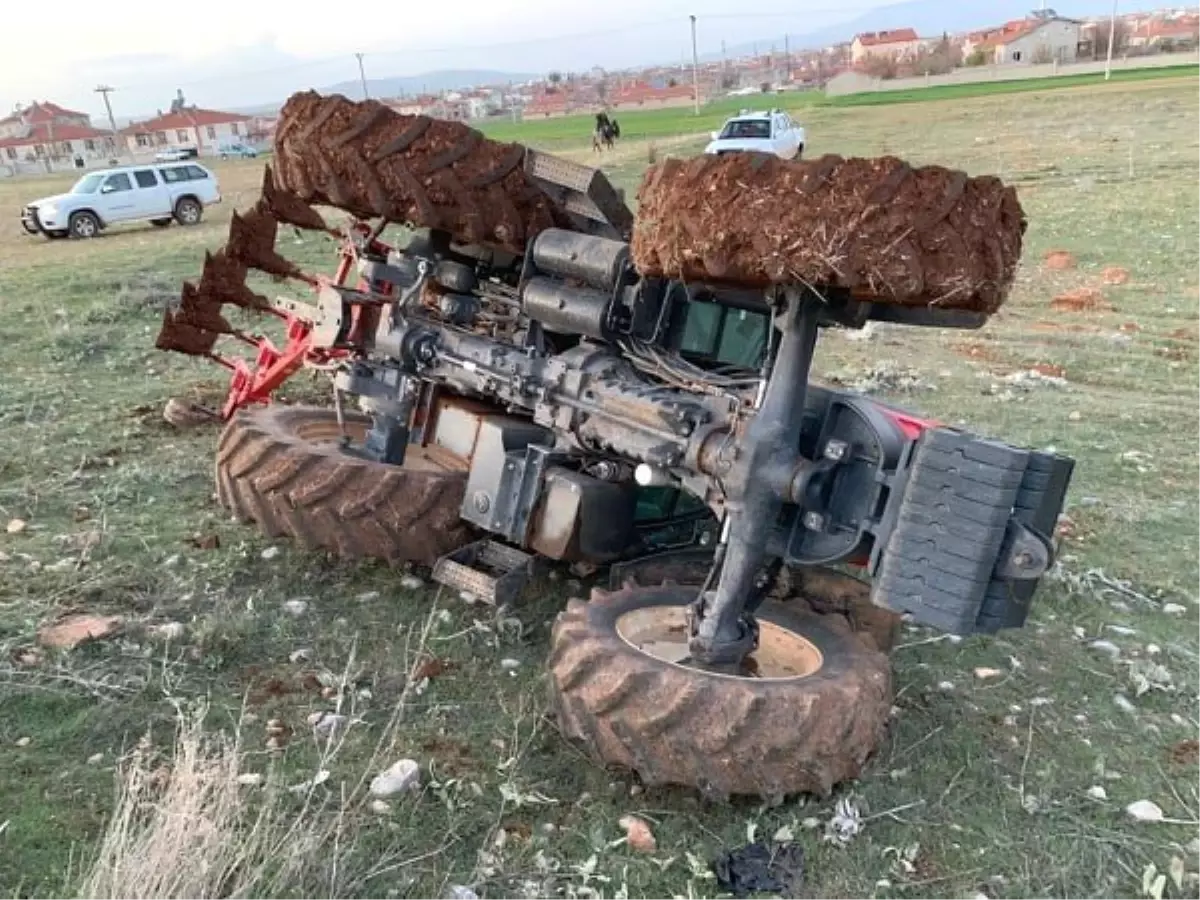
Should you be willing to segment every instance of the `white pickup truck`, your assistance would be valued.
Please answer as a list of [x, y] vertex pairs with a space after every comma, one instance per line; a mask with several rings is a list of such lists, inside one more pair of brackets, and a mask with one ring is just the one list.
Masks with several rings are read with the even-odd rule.
[[799, 159], [803, 153], [805, 142], [805, 130], [780, 109], [762, 112], [745, 112], [726, 121], [721, 131], [712, 133], [712, 140], [705, 149], [706, 154], [722, 155], [727, 153], [752, 151], [772, 154], [784, 159]]
[[146, 220], [156, 227], [168, 227], [173, 221], [185, 226], [196, 225], [201, 219], [204, 207], [221, 201], [219, 184], [214, 174], [203, 166], [190, 161], [186, 163], [129, 166], [92, 172], [80, 178], [67, 193], [38, 199], [26, 205], [21, 212], [22, 226], [27, 233], [52, 238], [91, 238], [112, 224]]

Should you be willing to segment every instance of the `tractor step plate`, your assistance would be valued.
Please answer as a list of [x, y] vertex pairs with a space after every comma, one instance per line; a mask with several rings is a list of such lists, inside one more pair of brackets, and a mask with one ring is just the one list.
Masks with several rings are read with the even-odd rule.
[[517, 549], [490, 539], [483, 539], [458, 549], [438, 560], [431, 574], [435, 581], [446, 586], [472, 595], [480, 600], [495, 605], [511, 603], [518, 597], [533, 573], [534, 556]]

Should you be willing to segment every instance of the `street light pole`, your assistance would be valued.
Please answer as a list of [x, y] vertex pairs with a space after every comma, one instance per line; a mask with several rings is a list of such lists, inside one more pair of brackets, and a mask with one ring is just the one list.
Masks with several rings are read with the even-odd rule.
[[694, 112], [698, 117], [700, 113], [699, 81], [698, 78], [698, 61], [696, 31], [696, 25], [697, 17], [694, 15], [690, 15], [692, 51], [693, 84], [694, 104]]
[[1110, 26], [1104, 78], [1107, 82], [1110, 78], [1114, 43], [1115, 43], [1115, 27], [1117, 12], [1117, 0], [1113, 0], [1112, 10], [1110, 20]]
[[113, 147], [114, 153], [120, 154], [119, 146], [120, 142], [117, 128], [109, 99], [109, 94], [116, 89], [110, 86], [104, 85], [98, 85], [94, 91], [102, 95], [113, 136]]
[[364, 100], [369, 99], [369, 96], [363, 61], [364, 54], [360, 52], [355, 54], [357, 60], [360, 73], [360, 79], [364, 97]]

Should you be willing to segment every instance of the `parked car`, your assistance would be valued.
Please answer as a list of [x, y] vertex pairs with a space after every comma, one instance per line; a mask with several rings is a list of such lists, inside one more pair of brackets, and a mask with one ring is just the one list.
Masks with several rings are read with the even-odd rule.
[[52, 238], [91, 238], [112, 224], [136, 221], [148, 221], [156, 227], [168, 227], [173, 221], [186, 226], [199, 224], [205, 206], [221, 202], [219, 183], [212, 171], [196, 163], [165, 165], [128, 166], [92, 172], [79, 179], [67, 193], [38, 199], [26, 205], [21, 212], [22, 226], [27, 233]]
[[745, 112], [727, 120], [720, 132], [712, 132], [712, 140], [705, 149], [706, 154], [722, 155], [726, 153], [753, 151], [773, 154], [784, 159], [800, 159], [805, 145], [805, 130], [786, 113], [779, 110], [771, 110], [764, 112]]
[[199, 152], [197, 147], [173, 147], [162, 150], [155, 154], [155, 160], [161, 162], [183, 161], [189, 159], [194, 159], [199, 157]]
[[218, 150], [219, 154], [222, 159], [226, 159], [231, 157], [240, 158], [256, 158], [259, 152], [251, 146], [240, 142], [232, 142], [219, 145]]

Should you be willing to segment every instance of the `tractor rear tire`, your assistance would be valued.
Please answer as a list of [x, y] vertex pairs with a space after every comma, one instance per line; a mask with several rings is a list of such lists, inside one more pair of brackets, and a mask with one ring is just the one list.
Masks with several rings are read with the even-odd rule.
[[[687, 785], [716, 800], [744, 794], [779, 799], [798, 792], [826, 796], [837, 783], [857, 777], [885, 736], [892, 702], [891, 672], [887, 656], [854, 632], [842, 615], [817, 616], [798, 604], [768, 601], [759, 606], [760, 649], [753, 655], [762, 677], [717, 673], [690, 667], [657, 649], [685, 640], [684, 612], [696, 589], [665, 586], [593, 593], [589, 603], [574, 598], [553, 625], [549, 663], [552, 703], [564, 736], [581, 742], [599, 762], [636, 771], [645, 785]], [[653, 621], [665, 639], [656, 643], [647, 629]]]
[[[411, 450], [405, 465], [397, 466], [351, 456], [337, 445], [340, 430], [333, 409], [273, 405], [240, 411], [227, 425], [219, 440], [216, 468], [218, 501], [242, 521], [254, 521], [268, 537], [291, 537], [307, 550], [323, 549], [345, 558], [376, 558], [392, 563], [408, 562], [427, 565], [471, 540], [467, 525], [459, 517], [467, 476], [465, 469], [437, 467]], [[360, 438], [370, 426], [369, 417], [347, 412], [344, 418], [348, 434]]]

